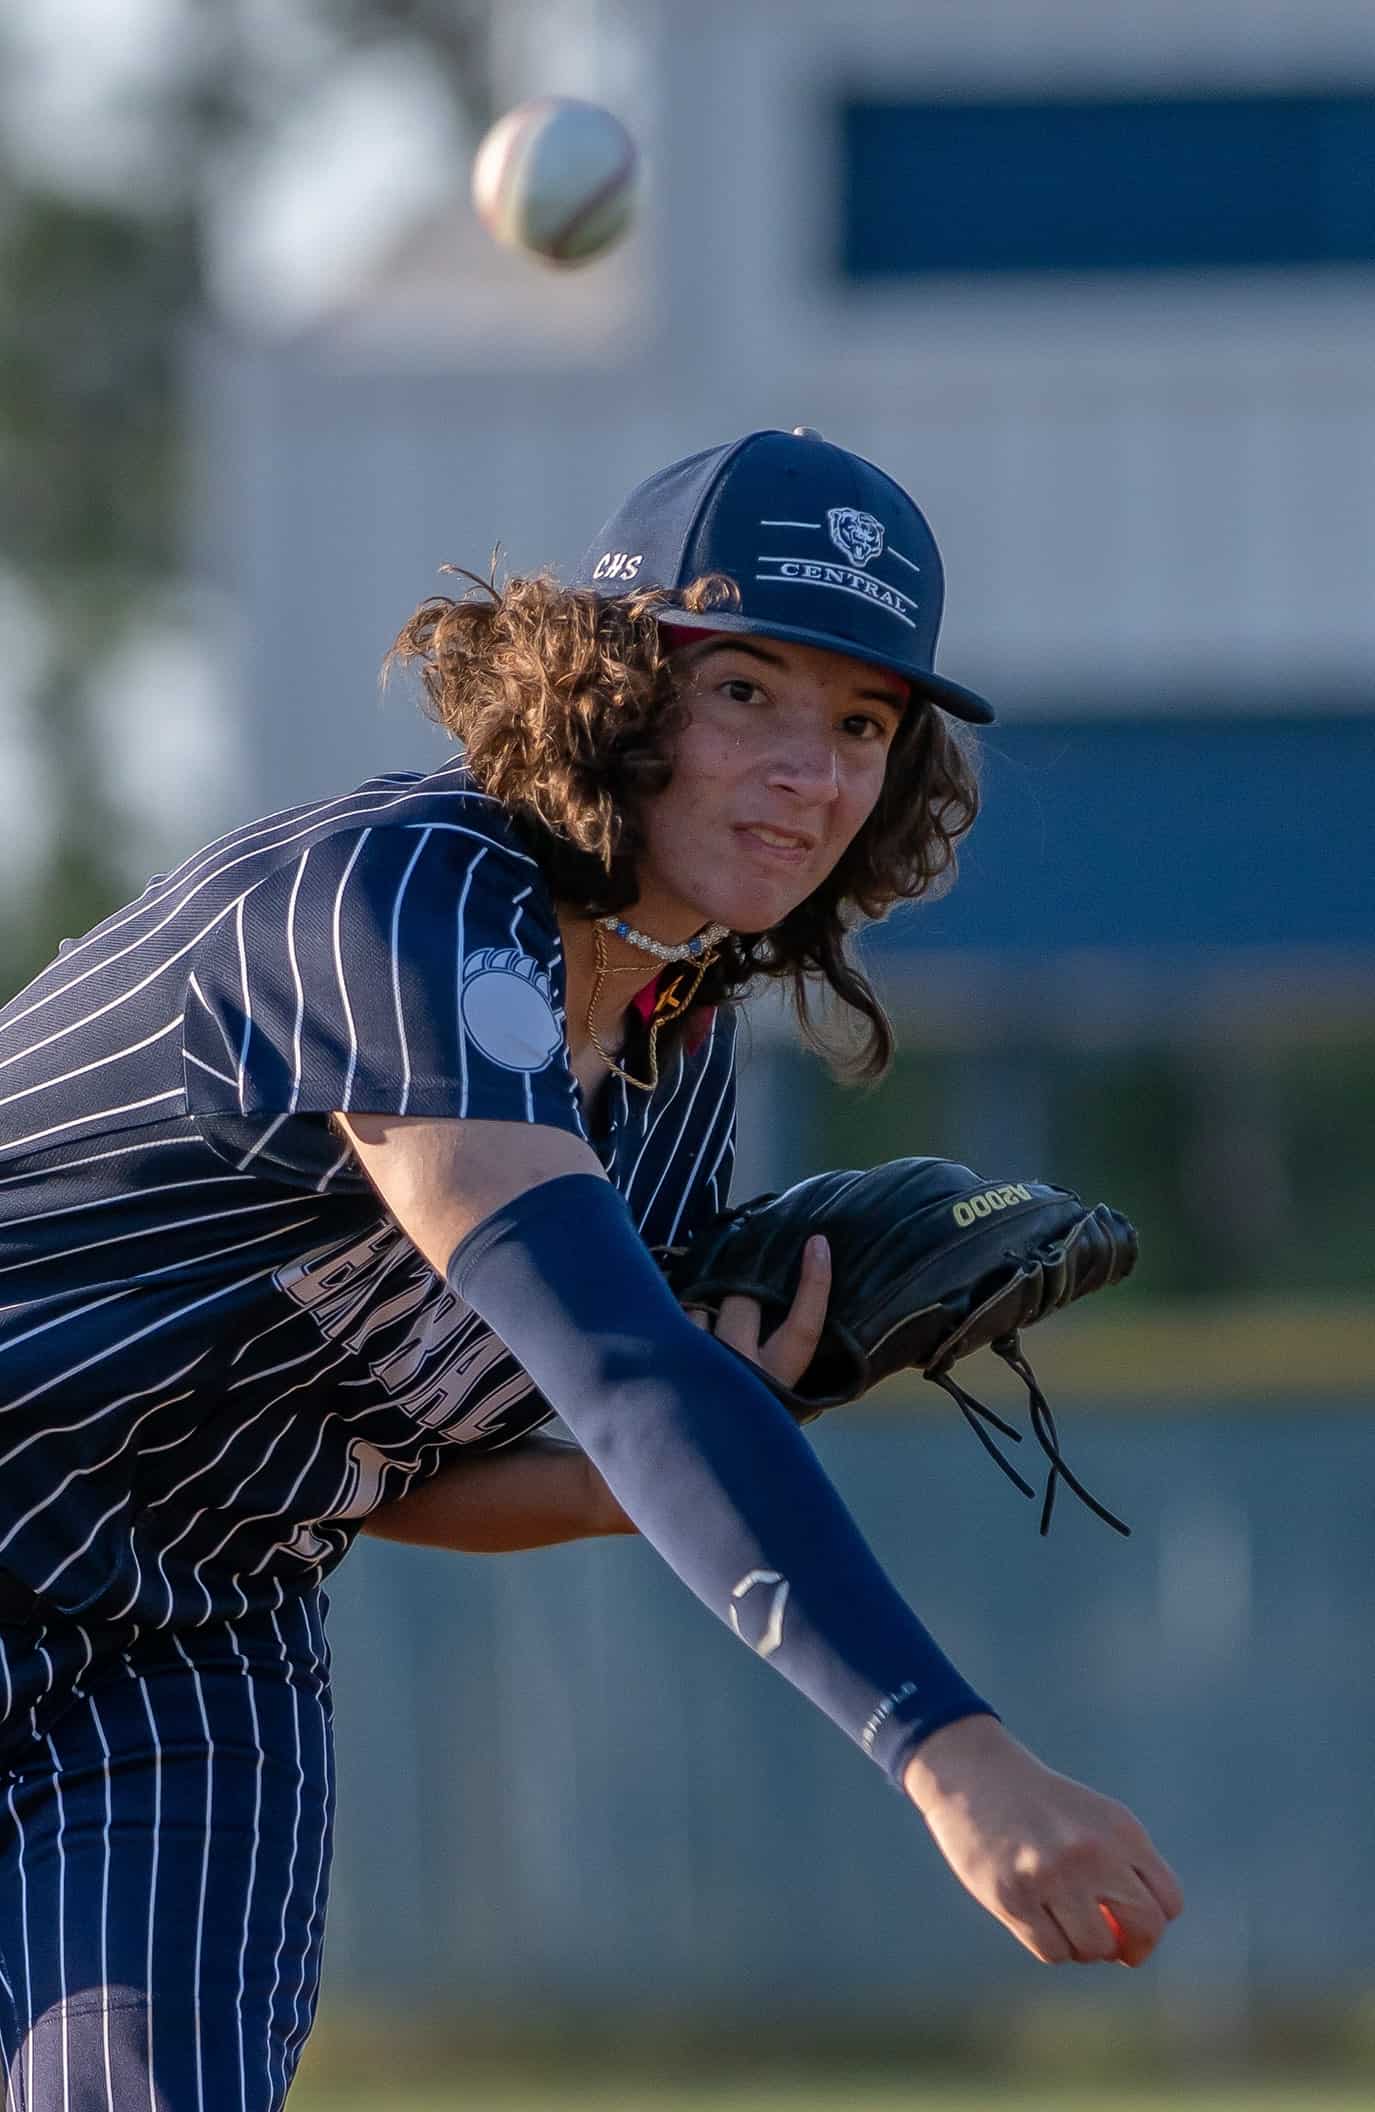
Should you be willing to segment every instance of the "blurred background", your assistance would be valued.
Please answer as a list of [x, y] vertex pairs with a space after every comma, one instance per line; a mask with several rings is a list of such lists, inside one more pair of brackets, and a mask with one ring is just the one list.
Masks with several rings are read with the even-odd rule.
[[[969, 1674], [1044, 1758], [1127, 1799], [1183, 1875], [1189, 1910], [1143, 1973], [1048, 1975], [965, 1900], [899, 1799], [801, 1701], [733, 1648], [645, 1550], [625, 1544], [485, 1561], [361, 1545], [335, 1588], [341, 1813], [323, 2018], [298, 2091], [301, 2106], [624, 2105], [1366, 2104], [1375, 2072], [1375, 1573], [1375, 830], [1375, 41], [1367, 0], [982, 0], [293, 0], [6, 0], [0, 40], [0, 995], [164, 865], [241, 819], [440, 755], [402, 690], [378, 696], [380, 658], [442, 563], [568, 566], [629, 486], [665, 460], [763, 425], [810, 424], [897, 474], [932, 519], [949, 574], [941, 667], [1000, 706], [984, 745], [985, 808], [950, 898], [890, 920], [867, 944], [903, 1039], [897, 1070], [878, 1091], [840, 1089], [765, 1005], [752, 1016], [737, 1194], [906, 1151], [956, 1155], [1001, 1180], [1038, 1173], [1116, 1201], [1141, 1223], [1144, 1263], [1126, 1291], [1044, 1329], [1034, 1348], [1076, 1468], [1135, 1528], [1123, 1543], [1066, 1504], [1049, 1542], [938, 1396], [899, 1389], [819, 1431], [818, 1445], [883, 1558]], [[649, 165], [644, 214], [625, 248], [574, 273], [497, 251], [471, 217], [466, 168], [491, 117], [546, 90], [603, 100], [633, 127]]]

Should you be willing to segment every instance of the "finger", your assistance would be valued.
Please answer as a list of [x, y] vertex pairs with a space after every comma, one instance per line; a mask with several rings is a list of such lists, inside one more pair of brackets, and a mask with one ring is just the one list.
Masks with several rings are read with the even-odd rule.
[[831, 1288], [831, 1261], [829, 1245], [823, 1236], [818, 1235], [808, 1240], [804, 1248], [798, 1285], [792, 1304], [785, 1318], [769, 1337], [767, 1346], [796, 1367], [796, 1375], [800, 1376], [815, 1354], [823, 1333]]
[[1124, 1966], [1135, 1967], [1141, 1965], [1151, 1956], [1164, 1932], [1166, 1921], [1158, 1902], [1144, 1891], [1129, 1899], [1115, 1897], [1098, 1901], [1098, 1912], [1114, 1946], [1111, 1955]]
[[687, 1307], [683, 1309], [687, 1316], [696, 1327], [710, 1332], [712, 1324], [712, 1317], [709, 1310], [701, 1307]]
[[1180, 1883], [1172, 1868], [1153, 1852], [1135, 1865], [1135, 1872], [1158, 1905], [1167, 1920], [1172, 1921], [1183, 1911], [1184, 1897]]
[[1045, 1902], [1046, 1911], [1064, 1936], [1070, 1956], [1075, 1962], [1083, 1964], [1112, 1961], [1118, 1954], [1118, 1938], [1109, 1927], [1096, 1899], [1063, 1889], [1051, 1895]]
[[1039, 1907], [1023, 1917], [1014, 1919], [1000, 1915], [1009, 1932], [1028, 1950], [1043, 1963], [1054, 1965], [1070, 1962], [1073, 1954], [1067, 1938], [1052, 1914]]
[[757, 1361], [761, 1323], [761, 1308], [758, 1300], [733, 1293], [722, 1301], [715, 1330], [717, 1337], [747, 1357]]

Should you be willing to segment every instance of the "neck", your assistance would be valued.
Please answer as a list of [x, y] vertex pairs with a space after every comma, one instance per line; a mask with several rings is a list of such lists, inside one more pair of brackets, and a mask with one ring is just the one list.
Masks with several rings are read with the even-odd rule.
[[[587, 1028], [588, 1009], [596, 978], [596, 938], [594, 921], [584, 911], [559, 907], [558, 916], [565, 960], [568, 1043], [575, 1059], [590, 1043]], [[623, 1043], [625, 1015], [637, 993], [656, 980], [660, 966], [644, 952], [604, 932], [606, 960], [613, 973], [607, 977], [593, 1019], [599, 1038], [612, 1053]]]

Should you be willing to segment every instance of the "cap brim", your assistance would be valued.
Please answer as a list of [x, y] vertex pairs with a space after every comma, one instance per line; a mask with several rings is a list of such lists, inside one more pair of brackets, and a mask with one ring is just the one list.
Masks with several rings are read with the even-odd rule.
[[664, 609], [659, 619], [665, 628], [720, 632], [776, 638], [823, 649], [870, 665], [883, 667], [907, 680], [915, 693], [963, 721], [976, 724], [994, 724], [997, 713], [983, 697], [931, 671], [905, 664], [899, 656], [880, 654], [859, 643], [841, 639], [828, 632], [784, 624], [762, 623], [754, 618], [727, 610], [689, 611], [674, 607]]

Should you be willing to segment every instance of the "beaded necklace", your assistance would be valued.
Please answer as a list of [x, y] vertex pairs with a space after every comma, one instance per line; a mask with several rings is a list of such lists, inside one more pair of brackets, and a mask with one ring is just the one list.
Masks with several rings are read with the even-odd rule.
[[[691, 940], [669, 947], [634, 929], [620, 917], [609, 916], [598, 919], [594, 926], [595, 976], [585, 1024], [592, 1046], [612, 1074], [643, 1091], [652, 1093], [658, 1082], [657, 1038], [662, 1025], [688, 1008], [708, 968], [714, 963], [721, 940], [729, 935], [729, 928], [715, 923]], [[667, 964], [689, 963], [696, 969], [689, 980], [681, 977], [670, 978], [657, 994], [649, 1023], [648, 1046], [649, 1078], [640, 1079], [615, 1062], [604, 1047], [594, 1025], [596, 1006], [609, 975], [639, 970], [612, 969], [607, 958], [606, 931]]]

